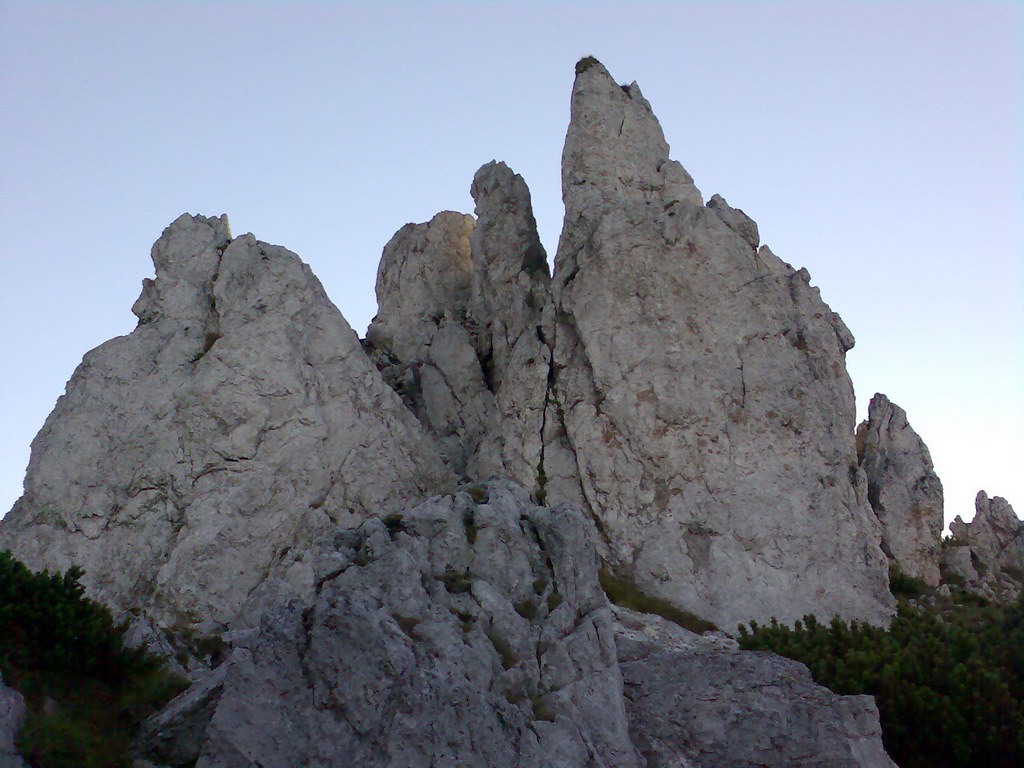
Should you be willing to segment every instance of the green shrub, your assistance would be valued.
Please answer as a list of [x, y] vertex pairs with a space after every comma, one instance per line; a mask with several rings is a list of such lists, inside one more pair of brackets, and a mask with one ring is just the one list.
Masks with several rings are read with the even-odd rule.
[[129, 766], [129, 746], [141, 722], [182, 689], [186, 683], [164, 669], [163, 662], [138, 649], [127, 649], [122, 642], [125, 625], [115, 624], [107, 607], [86, 598], [79, 580], [83, 571], [74, 567], [62, 574], [34, 573], [7, 552], [0, 552], [0, 667], [6, 684], [20, 691], [27, 701], [27, 722], [17, 736], [17, 748], [34, 768], [120, 768]]
[[871, 694], [879, 707], [885, 747], [900, 768], [1006, 768], [1024, 765], [1024, 596], [1012, 607], [961, 599], [931, 610], [903, 604], [888, 630], [856, 622], [847, 623], [836, 618], [826, 625], [809, 615], [789, 629], [773, 620], [769, 626], [740, 627], [740, 644], [744, 649], [772, 651], [807, 664], [816, 681], [841, 694]]
[[928, 590], [927, 584], [920, 578], [911, 576], [905, 573], [896, 566], [890, 566], [889, 573], [890, 592], [896, 597], [917, 598], [925, 594]]
[[691, 613], [678, 608], [664, 599], [644, 593], [630, 580], [617, 576], [607, 569], [603, 568], [599, 570], [599, 581], [609, 600], [616, 605], [640, 612], [658, 615], [688, 630], [699, 634], [718, 629], [715, 625]]
[[599, 62], [594, 56], [585, 56], [578, 61], [575, 66], [575, 73], [578, 75], [586, 71], [591, 67]]

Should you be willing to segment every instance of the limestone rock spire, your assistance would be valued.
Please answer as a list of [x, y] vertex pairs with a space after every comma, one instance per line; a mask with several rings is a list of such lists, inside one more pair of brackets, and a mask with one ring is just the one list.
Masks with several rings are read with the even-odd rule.
[[870, 402], [867, 420], [859, 426], [857, 434], [858, 457], [867, 477], [869, 502], [883, 527], [883, 547], [893, 564], [908, 575], [920, 578], [933, 587], [939, 584], [939, 546], [943, 526], [943, 486], [934, 471], [929, 451], [919, 436], [909, 424], [904, 410], [879, 393]]

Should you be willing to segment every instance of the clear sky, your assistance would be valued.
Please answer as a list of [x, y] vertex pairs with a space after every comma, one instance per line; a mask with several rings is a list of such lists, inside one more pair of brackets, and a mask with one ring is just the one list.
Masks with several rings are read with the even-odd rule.
[[1007, 497], [1024, 514], [1024, 213], [1022, 182], [1024, 5], [998, 2], [504, 2], [29, 2], [0, 4], [0, 336], [2, 340], [0, 514], [18, 497], [31, 442], [85, 351], [135, 326], [129, 309], [152, 270], [148, 248], [179, 213], [229, 214], [234, 232], [289, 247], [310, 264], [350, 323], [362, 334], [375, 311], [373, 284], [381, 248], [397, 228], [445, 209], [473, 211], [468, 189], [474, 170], [491, 159], [504, 160], [530, 184], [543, 242], [553, 255], [561, 222], [559, 164], [574, 64], [581, 55], [595, 54], [621, 83], [637, 80], [661, 121], [672, 149], [707, 198], [717, 192], [758, 221], [764, 242], [793, 266], [803, 266], [858, 338], [848, 360], [861, 415], [876, 390], [902, 406], [928, 445], [946, 490], [946, 515], [971, 517], [976, 490]]

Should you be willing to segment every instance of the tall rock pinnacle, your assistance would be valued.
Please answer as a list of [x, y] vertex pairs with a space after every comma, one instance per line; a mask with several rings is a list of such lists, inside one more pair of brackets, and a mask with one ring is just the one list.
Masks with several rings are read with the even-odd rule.
[[893, 563], [906, 574], [923, 579], [928, 585], [937, 586], [939, 582], [939, 548], [941, 533], [944, 526], [942, 484], [934, 471], [927, 447], [909, 424], [905, 412], [882, 394], [876, 394], [870, 402], [868, 420], [860, 425], [857, 435], [858, 449], [861, 464], [867, 476], [869, 501], [883, 527], [883, 547]]
[[157, 279], [147, 280], [134, 309], [140, 326], [88, 353], [34, 443], [23, 496], [0, 524], [0, 548], [8, 548], [33, 568], [65, 569], [74, 564], [83, 566], [90, 594], [118, 609], [147, 615], [166, 626], [212, 621], [229, 625], [265, 590], [305, 586], [314, 576], [308, 561], [316, 536], [338, 524], [355, 524], [373, 513], [450, 487], [451, 476], [438, 459], [434, 444], [366, 358], [355, 335], [305, 264], [288, 250], [256, 241], [250, 234], [231, 239], [226, 219], [184, 215], [167, 228], [151, 252]]
[[548, 443], [564, 446], [544, 468], [548, 500], [572, 500], [590, 511], [602, 535], [606, 560], [645, 589], [727, 627], [750, 618], [792, 620], [809, 612], [882, 621], [892, 611], [879, 526], [871, 511], [854, 444], [854, 399], [843, 359], [854, 338], [811, 285], [808, 273], [785, 264], [765, 246], [755, 250], [753, 222], [718, 198], [707, 208], [684, 168], [672, 161], [656, 118], [635, 84], [620, 88], [600, 63], [580, 64], [574, 87], [562, 172], [566, 214], [553, 277], [554, 384], [546, 418]]

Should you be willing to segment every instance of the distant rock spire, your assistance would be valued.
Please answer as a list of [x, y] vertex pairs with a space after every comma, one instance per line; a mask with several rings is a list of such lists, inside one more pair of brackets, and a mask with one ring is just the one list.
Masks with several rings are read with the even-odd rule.
[[893, 564], [907, 575], [920, 578], [933, 587], [939, 584], [939, 542], [944, 525], [942, 484], [934, 471], [929, 451], [922, 440], [909, 424], [904, 410], [890, 401], [884, 394], [876, 394], [869, 404], [868, 419], [859, 426], [857, 434], [858, 453], [861, 466], [867, 477], [869, 502], [883, 526], [883, 547]]

